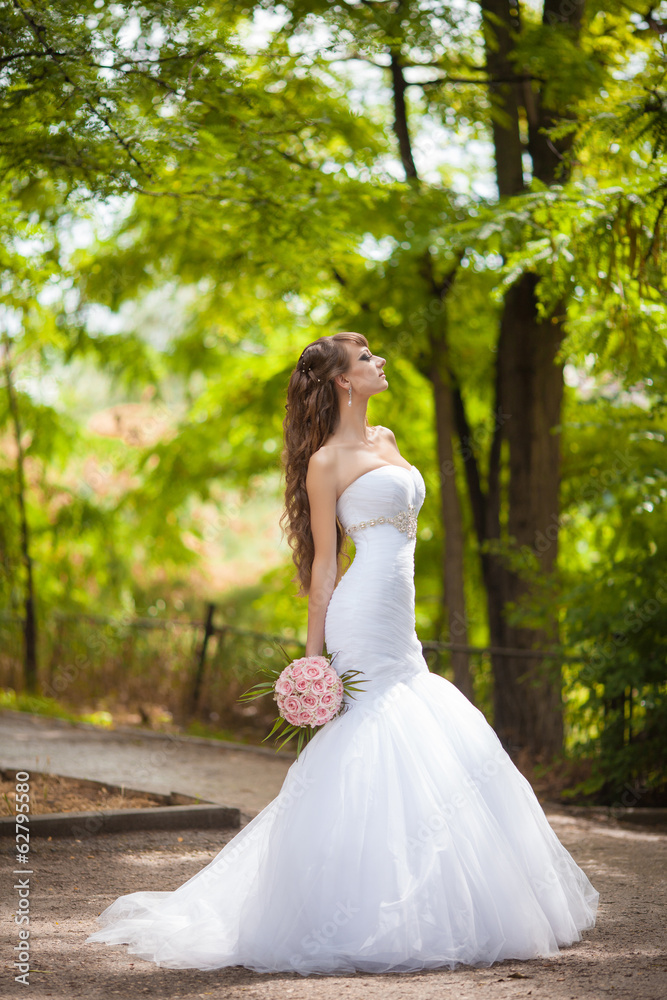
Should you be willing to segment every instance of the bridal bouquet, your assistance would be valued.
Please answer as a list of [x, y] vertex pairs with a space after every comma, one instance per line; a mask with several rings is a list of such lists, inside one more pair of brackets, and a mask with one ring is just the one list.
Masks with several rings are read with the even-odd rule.
[[304, 743], [308, 742], [319, 728], [344, 711], [344, 694], [354, 697], [354, 691], [360, 690], [358, 681], [352, 679], [362, 671], [350, 670], [339, 676], [332, 664], [334, 653], [331, 660], [324, 655], [305, 657], [292, 660], [283, 668], [263, 668], [263, 672], [272, 679], [255, 685], [237, 700], [252, 700], [271, 693], [278, 706], [279, 715], [266, 739], [277, 733], [277, 750], [297, 735], [297, 759]]

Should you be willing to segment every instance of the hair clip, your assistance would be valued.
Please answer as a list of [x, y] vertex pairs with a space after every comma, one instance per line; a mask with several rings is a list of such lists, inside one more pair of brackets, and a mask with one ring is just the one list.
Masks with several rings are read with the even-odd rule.
[[[307, 370], [302, 362], [300, 369], [304, 375], [305, 374], [311, 370], [312, 366], [309, 366]], [[319, 382], [321, 381], [318, 377], [317, 381]]]

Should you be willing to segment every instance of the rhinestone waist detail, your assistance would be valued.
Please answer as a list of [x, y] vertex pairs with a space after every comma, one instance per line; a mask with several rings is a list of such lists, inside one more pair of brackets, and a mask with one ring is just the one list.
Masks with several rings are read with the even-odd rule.
[[407, 510], [403, 510], [392, 516], [380, 516], [351, 525], [346, 530], [349, 535], [356, 530], [379, 524], [388, 523], [394, 524], [399, 531], [406, 533], [408, 538], [415, 539], [417, 532], [417, 517], [415, 505], [409, 504]]

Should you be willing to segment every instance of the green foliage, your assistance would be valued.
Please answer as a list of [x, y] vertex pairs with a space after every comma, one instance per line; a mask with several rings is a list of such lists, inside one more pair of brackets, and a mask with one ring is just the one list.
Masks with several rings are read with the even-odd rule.
[[[333, 4], [320, 0], [286, 0], [254, 41], [252, 20], [267, 4], [149, 0], [139, 4], [68, 0], [59, 4], [0, 5], [0, 164], [0, 307], [6, 335], [0, 409], [0, 606], [18, 610], [24, 593], [15, 449], [5, 381], [14, 385], [25, 449], [26, 507], [40, 621], [54, 609], [134, 614], [179, 600], [193, 615], [204, 597], [218, 601], [223, 619], [296, 638], [302, 633], [306, 609], [292, 598], [290, 554], [254, 524], [260, 512], [279, 514], [282, 493], [278, 473], [286, 384], [303, 343], [333, 329], [358, 329], [387, 360], [398, 411], [389, 394], [371, 402], [370, 420], [393, 426], [401, 449], [424, 471], [427, 487], [417, 548], [419, 634], [440, 639], [441, 530], [432, 399], [424, 373], [429, 332], [446, 329], [472, 432], [455, 457], [459, 477], [467, 448], [476, 454], [484, 487], [491, 438], [500, 414], [491, 411], [502, 298], [523, 273], [537, 274], [541, 314], [567, 316], [561, 359], [570, 378], [564, 419], [560, 575], [555, 583], [537, 577], [535, 552], [516, 555], [533, 580], [534, 607], [512, 610], [539, 620], [548, 602], [560, 601], [570, 745], [597, 757], [597, 783], [609, 799], [626, 783], [658, 788], [662, 774], [650, 761], [664, 759], [664, 623], [662, 606], [642, 620], [661, 585], [663, 477], [656, 449], [664, 446], [666, 296], [664, 258], [665, 161], [666, 148], [663, 38], [615, 0], [585, 8], [579, 37], [567, 23], [549, 24], [523, 6], [517, 30], [516, 72], [533, 78], [524, 92], [553, 110], [552, 140], [570, 136], [570, 179], [548, 188], [528, 176], [524, 194], [499, 201], [490, 191], [483, 156], [455, 163], [465, 140], [490, 140], [496, 114], [486, 82], [479, 7], [436, 2]], [[399, 48], [406, 68], [409, 126], [430, 180], [406, 183], [396, 155], [386, 67]], [[464, 504], [469, 638], [481, 646], [487, 639], [486, 611], [470, 509]], [[242, 551], [265, 556], [252, 584], [215, 575]], [[129, 673], [151, 672], [164, 655], [146, 645]], [[248, 669], [241, 640], [230, 652], [230, 676]], [[445, 306], [430, 285], [455, 275]], [[170, 659], [166, 684], [184, 671]]]
[[[664, 410], [647, 411], [649, 392], [623, 392], [616, 382], [598, 387], [589, 384], [586, 400], [569, 389], [565, 411], [563, 480], [559, 545], [563, 553], [557, 581], [543, 581], [534, 576], [530, 602], [514, 610], [515, 620], [527, 623], [544, 615], [549, 607], [558, 606], [561, 628], [561, 652], [565, 655], [567, 744], [571, 754], [594, 762], [591, 776], [575, 790], [612, 805], [661, 802], [665, 793], [664, 761], [667, 753], [667, 572], [665, 568], [667, 480], [662, 459], [667, 430]], [[529, 551], [525, 572], [535, 572]], [[542, 544], [554, 544], [547, 532]]]
[[643, 801], [664, 790], [665, 776], [661, 764], [667, 752], [667, 577], [663, 555], [667, 541], [665, 510], [667, 483], [662, 456], [667, 429], [664, 412], [646, 410], [651, 388], [627, 394], [610, 387], [604, 396], [583, 404], [572, 401], [564, 503], [567, 535], [576, 540], [563, 582], [563, 627], [565, 644], [580, 661], [572, 676], [573, 689], [584, 694], [578, 713], [594, 725], [581, 731], [578, 752], [595, 755], [594, 781], [607, 801], [616, 802], [626, 786], [635, 790]]
[[106, 712], [96, 712], [80, 714], [73, 713], [67, 709], [55, 699], [37, 695], [29, 695], [23, 692], [17, 692], [13, 689], [0, 689], [0, 709], [23, 712], [61, 719], [73, 722], [85, 722], [109, 729], [112, 725], [111, 716]]

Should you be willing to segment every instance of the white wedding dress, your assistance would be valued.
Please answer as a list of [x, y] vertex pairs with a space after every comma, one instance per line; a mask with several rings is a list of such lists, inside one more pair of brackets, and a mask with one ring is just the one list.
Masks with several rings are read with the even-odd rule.
[[446, 679], [429, 671], [415, 629], [414, 556], [417, 514], [426, 494], [420, 470], [391, 464], [371, 469], [351, 483], [338, 500], [337, 514], [357, 545], [355, 559], [334, 590], [324, 621], [326, 648], [339, 674], [350, 668], [361, 670], [368, 682], [343, 713], [322, 728], [290, 767], [278, 796], [259, 813], [202, 870], [172, 892], [138, 891], [119, 897], [97, 918], [102, 927], [86, 940], [128, 945], [130, 954], [166, 967], [210, 969], [238, 965], [259, 972], [294, 971], [300, 973], [398, 972], [555, 955], [594, 925], [599, 894], [554, 834], [530, 786], [511, 762], [484, 716]]

